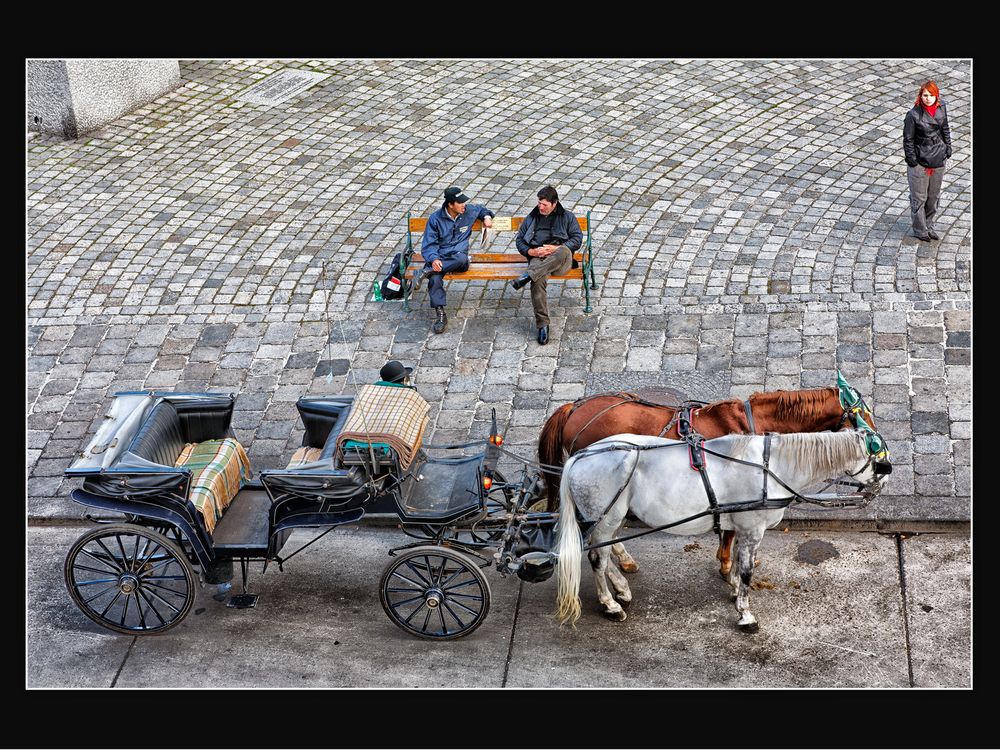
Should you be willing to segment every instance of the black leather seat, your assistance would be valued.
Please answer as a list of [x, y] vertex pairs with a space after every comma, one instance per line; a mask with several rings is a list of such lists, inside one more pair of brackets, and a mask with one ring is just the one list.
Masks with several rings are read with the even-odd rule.
[[128, 449], [132, 453], [142, 458], [157, 464], [173, 467], [185, 446], [180, 417], [172, 404], [164, 400], [154, 406], [138, 433], [134, 437]]
[[337, 447], [337, 438], [342, 431], [351, 411], [350, 406], [342, 410], [336, 421], [331, 429], [320, 456], [321, 459], [330, 459], [335, 455]]

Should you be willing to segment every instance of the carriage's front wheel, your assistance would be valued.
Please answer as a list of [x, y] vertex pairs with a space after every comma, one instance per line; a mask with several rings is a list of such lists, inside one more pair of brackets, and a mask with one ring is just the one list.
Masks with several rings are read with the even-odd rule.
[[489, 611], [491, 594], [488, 582], [473, 559], [453, 549], [434, 546], [426, 546], [410, 549], [396, 557], [385, 570], [380, 580], [380, 599], [385, 612], [396, 625], [412, 635], [433, 640], [449, 640], [468, 635], [484, 621]]
[[140, 526], [112, 525], [95, 529], [81, 536], [71, 548], [64, 563], [64, 574], [67, 588], [73, 600], [88, 617], [105, 628], [124, 634], [150, 634], [163, 632], [177, 625], [189, 612], [195, 600], [195, 577], [193, 569], [183, 552], [163, 535]]

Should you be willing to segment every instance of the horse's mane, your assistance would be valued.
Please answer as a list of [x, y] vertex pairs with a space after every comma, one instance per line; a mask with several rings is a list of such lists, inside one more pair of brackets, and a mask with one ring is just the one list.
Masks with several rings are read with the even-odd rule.
[[812, 467], [815, 477], [826, 477], [842, 472], [863, 455], [863, 440], [853, 429], [837, 432], [803, 433], [784, 434], [777, 436], [775, 450], [781, 452], [783, 460], [799, 465]]
[[771, 393], [757, 392], [750, 396], [752, 404], [754, 399], [772, 398], [777, 394], [777, 401], [775, 409], [775, 415], [777, 419], [800, 420], [809, 420], [821, 417], [834, 388], [830, 387], [789, 391], [781, 390]]

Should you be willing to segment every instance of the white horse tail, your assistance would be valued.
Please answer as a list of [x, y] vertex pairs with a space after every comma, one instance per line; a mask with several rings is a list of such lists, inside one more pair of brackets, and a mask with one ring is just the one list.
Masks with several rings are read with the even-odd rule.
[[579, 595], [581, 572], [582, 543], [580, 531], [576, 518], [576, 510], [571, 496], [569, 479], [570, 469], [576, 462], [576, 457], [571, 457], [564, 466], [560, 488], [560, 507], [559, 532], [556, 548], [558, 559], [558, 619], [564, 624], [575, 625], [581, 614], [581, 605]]

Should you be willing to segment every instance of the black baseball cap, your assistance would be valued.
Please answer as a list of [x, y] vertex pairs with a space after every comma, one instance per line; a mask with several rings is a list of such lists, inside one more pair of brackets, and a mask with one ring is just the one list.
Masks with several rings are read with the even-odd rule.
[[463, 192], [461, 188], [455, 186], [447, 188], [444, 192], [444, 197], [446, 202], [453, 202], [464, 203], [469, 201], [469, 198]]

